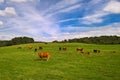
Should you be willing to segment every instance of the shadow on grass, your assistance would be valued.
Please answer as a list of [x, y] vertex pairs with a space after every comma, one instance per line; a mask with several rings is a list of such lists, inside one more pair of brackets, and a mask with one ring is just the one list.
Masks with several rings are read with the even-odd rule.
[[47, 61], [47, 59], [34, 59], [34, 61]]

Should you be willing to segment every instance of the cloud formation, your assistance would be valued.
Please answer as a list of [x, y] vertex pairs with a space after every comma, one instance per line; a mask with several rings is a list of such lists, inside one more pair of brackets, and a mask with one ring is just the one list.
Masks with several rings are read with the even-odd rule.
[[102, 17], [108, 14], [109, 13], [100, 12], [102, 13], [94, 13], [96, 14], [86, 16], [80, 19], [82, 23], [87, 24], [99, 23], [103, 22], [103, 21]]
[[19, 3], [23, 2], [34, 1], [32, 0], [9, 0], [10, 2], [14, 2]]
[[[68, 33], [70, 32], [68, 32], [58, 35], [59, 37], [55, 39], [61, 40], [68, 39], [78, 38], [89, 37], [100, 36], [109, 35], [107, 36], [116, 35], [120, 36], [120, 26], [117, 25], [120, 25], [120, 23], [113, 23], [113, 24], [105, 26], [102, 26], [98, 28], [99, 27], [91, 27], [93, 28], [89, 27], [85, 28], [86, 27], [73, 27], [75, 26], [71, 27], [65, 29], [69, 31], [70, 30], [71, 30], [75, 29], [79, 31], [75, 32]], [[83, 31], [84, 30], [86, 31]]]
[[3, 23], [4, 22], [0, 21], [0, 27], [3, 26]]
[[12, 7], [6, 7], [5, 10], [0, 10], [0, 16], [13, 16], [17, 15], [17, 14], [14, 8]]
[[0, 0], [0, 4], [4, 2], [4, 0]]
[[111, 0], [105, 7], [103, 10], [111, 13], [116, 13], [116, 14], [120, 13], [120, 2], [115, 0]]
[[[119, 17], [120, 15], [119, 8], [120, 10], [119, 5], [120, 2], [117, 0], [51, 0], [49, 3], [49, 0], [5, 0], [0, 0], [0, 10], [0, 26], [3, 26], [1, 27], [0, 28], [0, 40], [6, 39], [8, 40], [14, 37], [22, 36], [26, 36], [33, 37], [35, 40], [40, 41], [46, 41], [61, 40], [74, 38], [87, 37], [93, 36], [108, 35], [120, 35], [120, 22]], [[106, 19], [112, 18], [112, 20], [108, 20]], [[117, 19], [114, 17], [118, 17]]]
[[[16, 7], [25, 6], [20, 8], [22, 9], [18, 9], [21, 13], [22, 11], [21, 15], [19, 15], [12, 17], [8, 18], [7, 23], [6, 21], [6, 26], [9, 26], [9, 29], [4, 29], [4, 31], [10, 31], [11, 29], [15, 29], [13, 30], [17, 33], [16, 34], [18, 33], [22, 35], [22, 34], [28, 36], [26, 35], [30, 35], [32, 37], [37, 37], [44, 36], [49, 37], [53, 36], [59, 32], [59, 26], [57, 24], [56, 25], [52, 19], [49, 19], [39, 13], [39, 11], [34, 7], [36, 6], [31, 6], [31, 4], [26, 5], [22, 4], [18, 4], [20, 5], [16, 5]], [[4, 10], [3, 12], [5, 15], [6, 11], [6, 10]], [[10, 16], [10, 11], [9, 14]], [[15, 10], [14, 11], [15, 13]], [[17, 12], [16, 13], [17, 15]]]
[[79, 4], [77, 3], [82, 1], [80, 0], [74, 0], [68, 1], [70, 0], [62, 0], [60, 1], [54, 5], [50, 7], [46, 10], [45, 9], [44, 14], [48, 13], [50, 14], [47, 14], [47, 17], [50, 17], [60, 13], [64, 13], [69, 12], [75, 9], [80, 8], [81, 4]]

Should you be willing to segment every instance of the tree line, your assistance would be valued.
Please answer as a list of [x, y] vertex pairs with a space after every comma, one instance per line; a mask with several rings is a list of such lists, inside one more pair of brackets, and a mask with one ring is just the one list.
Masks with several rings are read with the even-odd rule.
[[97, 44], [120, 44], [120, 37], [118, 36], [102, 36], [98, 37], [91, 37], [77, 38], [71, 39], [60, 41], [63, 42], [67, 42], [71, 43], [75, 42], [82, 43]]
[[[62, 41], [58, 41], [56, 40], [52, 42], [54, 43], [67, 43], [65, 42], [70, 43], [77, 43], [75, 42], [79, 43], [83, 43], [96, 44], [120, 44], [120, 37], [118, 36], [102, 36], [98, 37], [90, 37], [78, 38], [70, 39], [66, 40], [66, 39]], [[7, 40], [0, 41], [0, 47], [4, 46], [8, 46], [22, 44], [31, 43], [35, 43], [34, 39], [29, 37], [16, 37], [12, 39], [7, 41]]]
[[8, 46], [21, 44], [32, 43], [34, 42], [34, 39], [29, 37], [16, 37], [10, 40], [6, 40], [0, 41], [0, 47], [4, 46]]

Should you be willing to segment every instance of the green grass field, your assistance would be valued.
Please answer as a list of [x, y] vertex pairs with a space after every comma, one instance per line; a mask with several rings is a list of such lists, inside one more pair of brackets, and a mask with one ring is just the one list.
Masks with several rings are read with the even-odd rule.
[[[91, 44], [71, 43], [50, 43], [46, 44], [42, 43], [36, 43], [32, 44], [28, 44], [12, 46], [6, 47], [0, 47], [0, 80], [120, 80], [120, 45], [97, 45]], [[28, 46], [31, 45], [35, 48], [39, 47], [37, 46], [42, 46], [43, 48], [43, 50], [39, 50], [38, 52], [50, 52], [51, 56], [49, 60], [48, 61], [44, 60], [42, 60], [38, 57], [37, 53], [34, 53], [34, 49], [28, 49]], [[81, 53], [76, 51], [76, 47], [77, 49], [79, 47], [83, 47], [84, 49], [84, 51], [89, 51], [90, 53], [90, 55], [85, 55]], [[59, 51], [59, 49], [57, 49], [61, 46], [62, 47], [67, 47], [67, 51]], [[93, 49], [98, 49], [102, 52], [99, 54], [97, 54], [93, 53]], [[20, 46], [22, 47], [22, 49], [18, 49], [16, 48]], [[112, 51], [116, 51], [116, 53], [112, 53]]]

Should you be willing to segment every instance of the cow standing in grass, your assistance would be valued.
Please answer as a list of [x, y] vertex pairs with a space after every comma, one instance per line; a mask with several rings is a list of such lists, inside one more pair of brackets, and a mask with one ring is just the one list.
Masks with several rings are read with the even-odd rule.
[[65, 47], [63, 47], [63, 51], [66, 51], [68, 49]]
[[86, 51], [88, 52], [84, 52], [85, 55], [90, 55], [90, 52]]
[[32, 49], [34, 47], [32, 46], [28, 46], [28, 49]]
[[112, 51], [112, 53], [116, 53], [116, 51]]
[[17, 49], [22, 49], [22, 47], [17, 47]]
[[35, 47], [34, 52], [37, 52], [37, 48], [36, 49]]
[[62, 49], [60, 46], [59, 48], [60, 52]]
[[39, 45], [39, 50], [42, 50], [44, 48], [40, 46]]
[[77, 48], [76, 51], [81, 51], [79, 52], [83, 53], [83, 48]]
[[50, 57], [50, 53], [48, 52], [39, 52], [38, 55], [41, 59], [46, 59], [48, 61]]
[[93, 50], [94, 53], [100, 53], [100, 50]]

